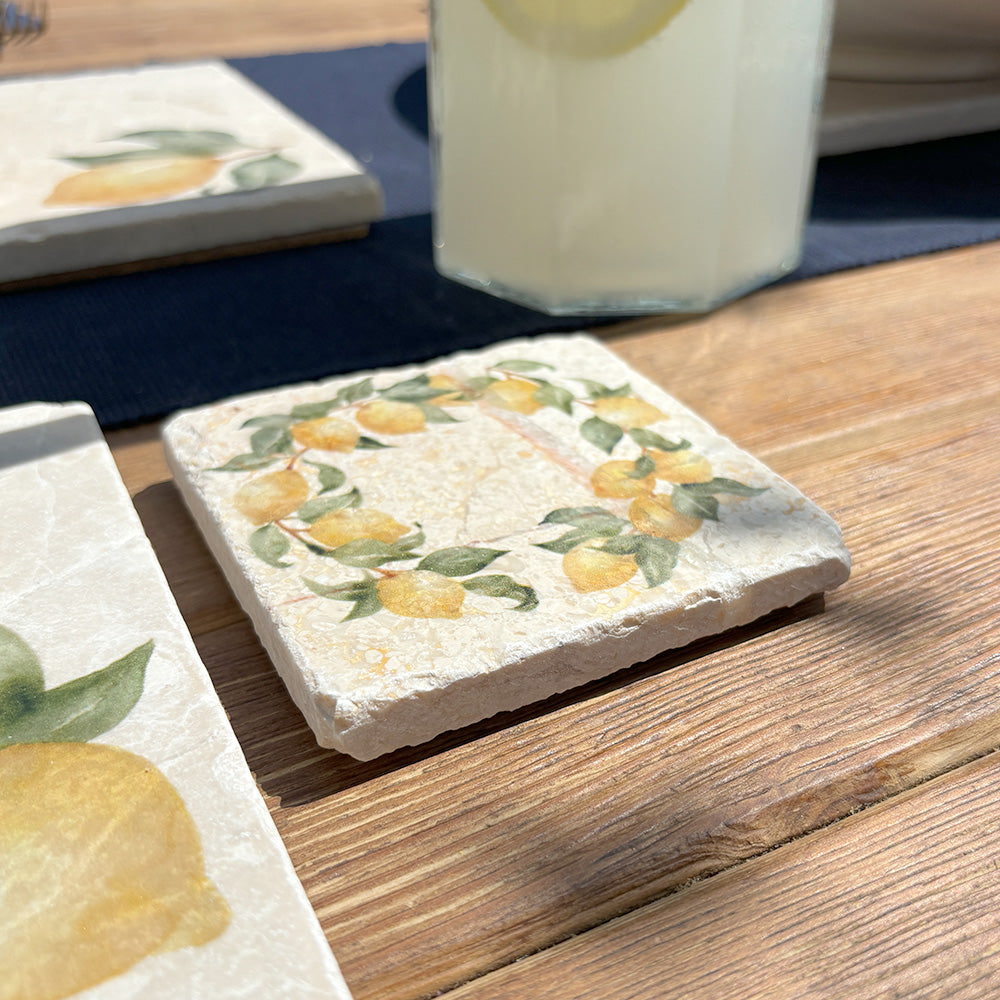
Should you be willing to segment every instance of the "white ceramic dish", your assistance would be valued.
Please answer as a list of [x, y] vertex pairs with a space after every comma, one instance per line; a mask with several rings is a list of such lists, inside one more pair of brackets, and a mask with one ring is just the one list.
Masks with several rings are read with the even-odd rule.
[[936, 82], [977, 80], [1000, 77], [1000, 5], [993, 0], [838, 0], [830, 60], [830, 76], [836, 79], [903, 82]]

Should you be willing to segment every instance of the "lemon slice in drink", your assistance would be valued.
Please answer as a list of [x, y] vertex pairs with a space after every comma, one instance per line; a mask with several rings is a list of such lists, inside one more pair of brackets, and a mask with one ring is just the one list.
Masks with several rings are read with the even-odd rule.
[[689, 0], [483, 0], [487, 7], [504, 26], [520, 39], [535, 48], [580, 57], [604, 57], [623, 53], [654, 37], [682, 10]]

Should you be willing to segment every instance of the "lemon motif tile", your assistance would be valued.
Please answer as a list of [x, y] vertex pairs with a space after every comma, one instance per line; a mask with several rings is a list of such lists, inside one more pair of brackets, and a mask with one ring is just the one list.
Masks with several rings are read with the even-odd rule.
[[0, 411], [0, 804], [0, 999], [55, 1000], [84, 993], [89, 998], [181, 997], [208, 1000], [253, 996], [349, 999], [349, 992], [265, 806], [90, 410], [84, 404], [33, 404]]
[[836, 587], [847, 578], [851, 562], [836, 523], [808, 499], [588, 336], [572, 335], [511, 342], [418, 366], [358, 374], [236, 398], [176, 415], [165, 427], [164, 440], [176, 480], [198, 524], [320, 744], [365, 760], [553, 694]]
[[0, 151], [0, 283], [156, 259], [196, 251], [203, 254], [254, 242], [364, 226], [381, 215], [382, 197], [378, 182], [349, 154], [224, 63], [211, 61], [24, 78], [0, 82], [0, 132], [8, 137]]

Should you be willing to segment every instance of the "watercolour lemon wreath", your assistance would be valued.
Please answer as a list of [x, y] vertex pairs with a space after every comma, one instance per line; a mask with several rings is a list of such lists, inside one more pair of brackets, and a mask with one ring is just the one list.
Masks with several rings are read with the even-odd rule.
[[[710, 462], [686, 440], [670, 440], [651, 428], [668, 417], [625, 385], [612, 387], [591, 379], [558, 377], [551, 364], [513, 358], [490, 366], [483, 375], [461, 381], [445, 373], [424, 374], [379, 387], [371, 377], [343, 386], [331, 399], [294, 406], [289, 412], [253, 416], [241, 425], [249, 434], [249, 448], [211, 471], [252, 475], [234, 492], [233, 505], [257, 528], [249, 536], [249, 547], [260, 560], [276, 568], [292, 568], [286, 558], [294, 545], [341, 567], [348, 577], [324, 581], [302, 576], [304, 586], [316, 596], [353, 604], [344, 622], [386, 611], [410, 618], [460, 618], [467, 591], [510, 602], [509, 609], [529, 613], [539, 605], [534, 586], [487, 569], [508, 551], [471, 544], [428, 551], [423, 527], [398, 520], [396, 514], [366, 506], [362, 492], [331, 459], [332, 454], [395, 447], [398, 436], [420, 433], [461, 419], [449, 410], [474, 404], [530, 416], [549, 406], [575, 422], [580, 436], [610, 457], [593, 468], [589, 481], [596, 500], [618, 500], [615, 510], [599, 504], [555, 509], [544, 514], [538, 524], [562, 533], [536, 546], [561, 558], [561, 570], [579, 593], [607, 590], [641, 576], [649, 589], [666, 584], [675, 568], [682, 543], [706, 522], [721, 519], [719, 496], [752, 497], [766, 490], [714, 475]], [[627, 514], [617, 511], [628, 500]]]
[[1, 1000], [59, 1000], [121, 974], [149, 955], [207, 943], [222, 933], [232, 919], [229, 907], [205, 873], [199, 834], [178, 793], [151, 761], [118, 747], [87, 742], [117, 725], [139, 700], [154, 643], [148, 641], [106, 667], [46, 690], [40, 661], [27, 643], [12, 631], [0, 625], [0, 969]]
[[122, 134], [110, 140], [120, 147], [105, 153], [61, 157], [62, 161], [83, 168], [58, 182], [43, 204], [50, 207], [84, 205], [111, 207], [159, 201], [194, 192], [205, 196], [216, 193], [213, 183], [225, 178], [228, 189], [249, 190], [285, 183], [300, 172], [300, 166], [277, 148], [263, 149], [248, 146], [227, 132], [206, 130], [155, 129]]

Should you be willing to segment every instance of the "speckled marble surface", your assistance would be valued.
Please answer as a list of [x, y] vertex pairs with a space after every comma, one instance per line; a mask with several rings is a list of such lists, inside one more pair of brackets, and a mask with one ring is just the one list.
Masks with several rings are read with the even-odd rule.
[[382, 213], [382, 197], [378, 182], [347, 153], [223, 62], [201, 62], [9, 80], [0, 83], [0, 133], [7, 137], [0, 150], [0, 283], [325, 231], [366, 225]]
[[4, 971], [0, 996], [118, 998], [350, 997], [335, 960], [298, 880], [89, 408], [81, 404], [36, 404], [0, 411], [0, 838], [0, 966]]
[[840, 585], [848, 577], [850, 561], [835, 522], [797, 491], [589, 337], [578, 335], [512, 342], [417, 367], [364, 374], [243, 397], [177, 415], [164, 429], [168, 457], [184, 496], [282, 676], [321, 743], [364, 760], [563, 690]]

